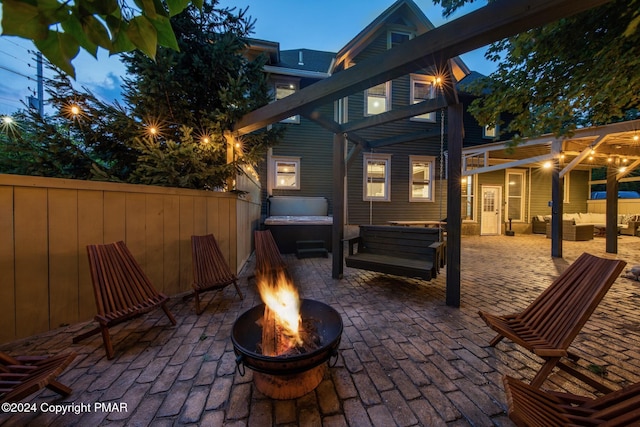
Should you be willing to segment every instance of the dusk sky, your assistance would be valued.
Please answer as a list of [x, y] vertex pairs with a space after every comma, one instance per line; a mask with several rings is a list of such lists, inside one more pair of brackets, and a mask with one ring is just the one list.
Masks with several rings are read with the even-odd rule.
[[[392, 4], [394, 0], [370, 0], [364, 1], [326, 0], [321, 2], [294, 0], [221, 0], [219, 4], [223, 6], [249, 8], [248, 14], [256, 19], [255, 32], [251, 37], [279, 42], [282, 50], [303, 48], [336, 52], [353, 38], [367, 25]], [[27, 96], [34, 95], [37, 88], [36, 75], [35, 47], [31, 42], [14, 37], [0, 36], [0, 115], [10, 114], [21, 107]], [[109, 57], [105, 51], [100, 51], [97, 60], [83, 52], [73, 61], [76, 71], [78, 86], [86, 87], [101, 99], [110, 102], [120, 97], [120, 77], [126, 73], [117, 56]], [[484, 60], [484, 48], [461, 56], [471, 70], [489, 75], [495, 68], [495, 64]], [[442, 8], [433, 4], [432, 0], [414, 0], [428, 18], [438, 27], [446, 22], [442, 17]], [[485, 0], [477, 0], [474, 4], [457, 13], [452, 19], [486, 4]], [[45, 76], [52, 74], [45, 69]]]

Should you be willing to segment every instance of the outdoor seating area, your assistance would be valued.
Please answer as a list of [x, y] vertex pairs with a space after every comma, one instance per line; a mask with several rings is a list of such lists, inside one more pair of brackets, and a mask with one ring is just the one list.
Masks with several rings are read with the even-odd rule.
[[[185, 425], [329, 425], [333, 426], [400, 425], [493, 425], [510, 426], [508, 401], [503, 382], [505, 374], [530, 385], [545, 360], [507, 340], [491, 346], [495, 334], [478, 315], [478, 310], [500, 315], [525, 310], [544, 290], [584, 252], [627, 261], [628, 267], [638, 263], [640, 255], [633, 236], [621, 236], [618, 256], [607, 255], [600, 239], [583, 242], [564, 242], [564, 259], [552, 259], [548, 252], [548, 240], [538, 234], [509, 236], [465, 236], [462, 240], [462, 301], [460, 309], [445, 306], [445, 271], [429, 282], [347, 268], [342, 280], [331, 279], [331, 258], [296, 258], [293, 254], [284, 256], [301, 297], [314, 299], [329, 305], [340, 314], [344, 327], [335, 366], [327, 369], [317, 389], [299, 398], [288, 400], [269, 399], [255, 388], [252, 371], [239, 372], [230, 336], [235, 320], [243, 313], [260, 303], [254, 281], [247, 280], [256, 267], [252, 258], [239, 276], [239, 286], [245, 297], [242, 301], [233, 286], [202, 294], [203, 313], [197, 316], [194, 303], [173, 297], [166, 304], [178, 323], [172, 327], [160, 309], [110, 328], [116, 351], [112, 360], [108, 360], [98, 335], [73, 344], [73, 337], [92, 323], [76, 324], [0, 346], [0, 350], [10, 355], [57, 355], [72, 352], [78, 355], [56, 380], [73, 390], [66, 398], [46, 389], [22, 400], [53, 405], [86, 404], [90, 409], [63, 414], [43, 411], [0, 414], [0, 424], [7, 425]], [[640, 314], [637, 309], [640, 283], [619, 276], [571, 343], [571, 352], [581, 357], [575, 368], [617, 391], [639, 381]], [[602, 394], [562, 370], [553, 370], [537, 393], [545, 394], [550, 390], [599, 399]], [[95, 410], [94, 403], [121, 405], [122, 410]]]

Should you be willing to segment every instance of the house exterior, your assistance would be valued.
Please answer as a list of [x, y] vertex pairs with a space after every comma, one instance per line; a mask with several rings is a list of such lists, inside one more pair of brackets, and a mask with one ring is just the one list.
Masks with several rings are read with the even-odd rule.
[[[367, 141], [367, 150], [354, 150], [354, 143], [350, 138], [345, 155], [347, 162], [345, 216], [347, 224], [385, 224], [389, 221], [432, 221], [446, 218], [446, 170], [447, 128], [446, 109], [356, 131], [358, 138]], [[267, 54], [269, 59], [264, 71], [269, 73], [275, 100], [280, 99], [432, 29], [433, 25], [412, 0], [398, 0], [336, 53], [304, 49], [280, 50], [277, 42], [254, 40], [251, 44], [250, 54]], [[547, 203], [551, 198], [550, 173], [546, 176], [535, 173], [530, 165], [517, 168], [464, 177], [462, 189], [463, 234], [501, 234], [508, 228], [507, 221], [511, 217], [514, 231], [531, 231], [531, 216], [551, 213]], [[329, 201], [329, 214], [333, 209], [332, 185], [333, 179], [333, 133], [314, 121], [310, 112], [308, 116], [293, 116], [273, 125], [286, 128], [283, 140], [271, 150], [259, 170], [263, 190], [262, 198], [265, 202], [271, 196], [303, 196], [326, 197]], [[443, 83], [438, 80], [442, 70], [425, 69], [370, 88], [319, 108], [315, 113], [341, 124], [354, 122], [437, 97]], [[484, 128], [464, 110], [464, 148], [478, 146], [495, 141], [494, 129]], [[450, 62], [454, 84], [459, 89], [479, 74], [470, 70], [459, 57]], [[584, 176], [572, 173], [571, 185], [576, 188], [576, 196], [572, 198], [576, 211], [585, 210], [589, 187], [584, 185], [584, 195], [579, 190], [581, 183], [589, 180], [586, 171]], [[465, 106], [474, 99], [470, 94], [458, 89], [458, 99]], [[263, 203], [262, 218], [269, 215], [267, 203]]]

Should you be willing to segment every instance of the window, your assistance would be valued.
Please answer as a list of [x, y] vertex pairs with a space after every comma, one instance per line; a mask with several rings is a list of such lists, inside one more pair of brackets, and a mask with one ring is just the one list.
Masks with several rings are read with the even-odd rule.
[[[291, 81], [276, 81], [274, 84], [274, 96], [275, 100], [279, 100], [284, 98], [296, 92], [298, 88], [297, 82]], [[300, 121], [299, 116], [297, 115], [285, 119], [280, 121], [283, 123], [299, 123]]]
[[475, 175], [462, 176], [461, 189], [461, 216], [463, 221], [471, 221], [475, 220], [475, 195], [476, 191], [475, 186]]
[[376, 115], [388, 111], [390, 108], [390, 82], [386, 82], [365, 90], [365, 115]]
[[300, 190], [300, 158], [298, 157], [273, 156], [271, 159], [272, 171], [272, 188], [286, 190]]
[[392, 30], [387, 33], [387, 48], [390, 49], [393, 47], [403, 43], [413, 38], [413, 33], [406, 31], [398, 31]]
[[363, 200], [368, 201], [390, 201], [390, 172], [391, 154], [378, 154], [368, 153], [363, 156], [364, 163], [363, 168]]
[[497, 125], [494, 126], [486, 125], [483, 128], [483, 138], [490, 139], [494, 139], [498, 137], [499, 129]]
[[[411, 74], [411, 80], [410, 95], [412, 104], [420, 103], [426, 100], [435, 98], [436, 92], [435, 77], [431, 76], [417, 75]], [[413, 117], [411, 120], [434, 122], [436, 121], [436, 113], [432, 112]]]
[[507, 170], [506, 177], [507, 216], [506, 220], [512, 219], [515, 222], [519, 222], [523, 221], [524, 204], [525, 198], [523, 197], [525, 185], [525, 172], [518, 170]]
[[411, 173], [410, 192], [409, 202], [429, 202], [433, 201], [433, 182], [435, 158], [431, 156], [410, 156], [410, 169]]

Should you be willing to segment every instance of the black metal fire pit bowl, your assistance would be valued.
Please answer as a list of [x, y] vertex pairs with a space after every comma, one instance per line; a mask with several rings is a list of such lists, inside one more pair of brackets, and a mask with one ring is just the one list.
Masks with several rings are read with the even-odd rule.
[[316, 320], [317, 333], [321, 338], [321, 346], [317, 349], [306, 353], [289, 356], [266, 356], [255, 352], [262, 339], [262, 327], [258, 324], [264, 313], [264, 304], [253, 307], [241, 315], [234, 323], [231, 336], [237, 363], [240, 373], [244, 376], [244, 367], [246, 366], [258, 372], [273, 375], [289, 375], [305, 372], [337, 356], [339, 346], [343, 329], [343, 322], [338, 312], [330, 306], [318, 301], [303, 298], [301, 305], [301, 315], [303, 319], [312, 319]]

